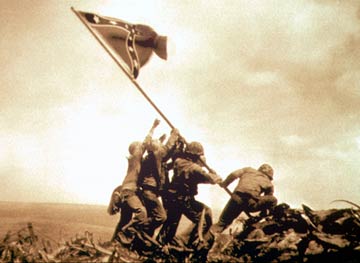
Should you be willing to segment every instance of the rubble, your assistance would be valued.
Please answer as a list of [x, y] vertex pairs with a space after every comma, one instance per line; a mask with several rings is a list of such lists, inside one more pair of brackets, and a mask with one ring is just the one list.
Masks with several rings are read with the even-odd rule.
[[208, 262], [221, 262], [228, 261], [227, 257], [232, 256], [231, 262], [344, 262], [353, 263], [360, 262], [360, 237], [359, 210], [350, 209], [332, 209], [320, 211], [315, 211], [303, 204], [303, 209], [291, 209], [288, 205], [283, 203], [276, 207], [273, 213], [264, 218], [253, 217], [245, 221], [243, 231], [234, 235], [233, 240], [226, 249], [222, 251], [223, 255], [219, 255], [219, 251], [213, 248], [210, 252], [208, 258]]
[[[255, 215], [243, 221], [240, 230], [232, 231], [228, 234], [221, 234], [216, 237], [215, 243], [208, 255], [207, 262], [329, 262], [344, 262], [351, 263], [360, 262], [360, 231], [359, 208], [334, 209], [315, 211], [305, 205], [300, 209], [293, 209], [284, 203], [279, 205], [268, 216], [261, 218]], [[124, 246], [117, 242], [108, 242], [95, 241], [92, 233], [86, 231], [81, 235], [75, 235], [71, 240], [59, 242], [43, 236], [30, 223], [22, 229], [13, 233], [9, 231], [0, 241], [0, 263], [17, 262], [49, 262], [53, 263], [62, 262], [196, 262], [196, 251], [185, 247], [180, 241], [172, 246], [160, 248], [154, 244], [143, 253], [139, 253], [129, 247]]]

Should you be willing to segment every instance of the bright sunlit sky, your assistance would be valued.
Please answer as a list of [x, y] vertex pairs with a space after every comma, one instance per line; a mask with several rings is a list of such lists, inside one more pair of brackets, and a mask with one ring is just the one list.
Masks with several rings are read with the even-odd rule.
[[[338, 198], [360, 203], [360, 1], [306, 0], [288, 1], [254, 0], [204, 1], [164, 0], [124, 1], [0, 0], [0, 172], [1, 182], [0, 201], [53, 202], [107, 204], [113, 188], [121, 183], [127, 168], [127, 147], [133, 140], [143, 140], [156, 117], [162, 120], [154, 136], [170, 132], [169, 126], [150, 105], [76, 16], [70, 8], [122, 19], [129, 22], [151, 25], [159, 34], [168, 36], [174, 50], [166, 62], [154, 55], [141, 70], [137, 81], [185, 138], [189, 141], [199, 141], [203, 143], [208, 164], [224, 178], [233, 170], [247, 166], [257, 167], [265, 162], [273, 165], [275, 193], [279, 200], [297, 208], [304, 204], [317, 209], [333, 207], [332, 201]], [[200, 187], [199, 199], [214, 208], [222, 208], [229, 197], [219, 186]]]

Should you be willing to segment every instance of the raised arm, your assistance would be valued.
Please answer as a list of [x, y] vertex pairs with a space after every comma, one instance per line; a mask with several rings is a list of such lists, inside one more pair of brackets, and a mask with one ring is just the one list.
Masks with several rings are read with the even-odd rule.
[[152, 126], [149, 131], [145, 138], [144, 142], [143, 143], [144, 147], [144, 151], [148, 149], [151, 145], [152, 141], [152, 139], [154, 132], [155, 128], [160, 124], [160, 120], [156, 119], [155, 119]]

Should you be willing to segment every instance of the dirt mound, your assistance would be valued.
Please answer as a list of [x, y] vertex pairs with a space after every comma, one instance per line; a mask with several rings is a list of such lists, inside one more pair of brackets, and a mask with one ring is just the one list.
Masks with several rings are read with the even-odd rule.
[[[224, 234], [217, 236], [213, 247], [208, 254], [207, 262], [331, 262], [346, 262], [351, 263], [360, 262], [360, 209], [334, 209], [315, 211], [303, 204], [303, 209], [292, 209], [286, 204], [279, 204], [270, 214], [265, 217], [254, 216], [242, 221], [241, 231]], [[0, 241], [0, 262], [149, 262], [196, 262], [197, 251], [186, 248], [180, 243], [169, 247], [158, 247], [154, 244], [145, 244], [148, 248], [145, 253], [139, 253], [116, 242], [104, 242], [96, 241], [92, 233], [87, 231], [82, 235], [76, 235], [69, 240], [65, 241], [48, 240], [39, 233], [34, 232], [33, 224], [29, 223], [15, 232], [8, 232]]]
[[[353, 262], [360, 262], [360, 215], [359, 210], [349, 209], [333, 209], [318, 211], [314, 211], [304, 204], [302, 209], [292, 209], [286, 204], [279, 204], [271, 214], [264, 218], [256, 217], [250, 218], [244, 222], [244, 226], [242, 231], [227, 237], [226, 245], [213, 247], [209, 255], [209, 261], [216, 262], [228, 261], [237, 262]], [[218, 239], [225, 238], [220, 236]]]

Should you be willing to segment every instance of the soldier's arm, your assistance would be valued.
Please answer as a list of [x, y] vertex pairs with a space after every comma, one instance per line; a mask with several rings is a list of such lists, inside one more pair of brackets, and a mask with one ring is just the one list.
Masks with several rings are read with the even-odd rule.
[[235, 179], [241, 178], [242, 175], [246, 172], [248, 168], [247, 167], [245, 168], [239, 169], [234, 171], [230, 173], [227, 177], [220, 185], [222, 187], [226, 187], [232, 183]]
[[203, 183], [218, 184], [222, 182], [222, 178], [220, 176], [213, 172], [207, 172], [199, 165], [194, 163], [191, 167], [192, 171], [192, 172], [196, 173], [203, 178]]
[[156, 119], [155, 119], [152, 126], [149, 131], [143, 143], [145, 147], [144, 147], [146, 150], [151, 143], [154, 131], [156, 127], [160, 124], [160, 120]]
[[165, 145], [166, 148], [169, 149], [173, 148], [175, 146], [176, 142], [177, 141], [179, 137], [179, 133], [178, 129], [173, 129], [171, 132], [169, 137]]
[[222, 179], [218, 174], [211, 172], [209, 173], [208, 174], [208, 178], [210, 178], [210, 182], [213, 184], [221, 184], [223, 180]]
[[162, 151], [161, 156], [162, 154], [163, 161], [167, 161], [173, 154], [176, 146], [176, 144], [179, 138], [179, 132], [177, 129], [173, 129], [167, 141], [163, 147], [162, 146]]

